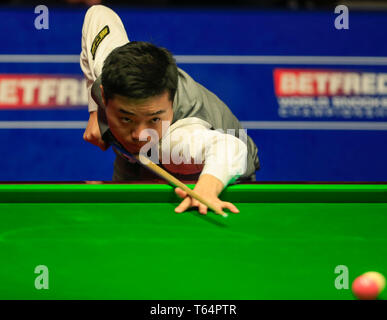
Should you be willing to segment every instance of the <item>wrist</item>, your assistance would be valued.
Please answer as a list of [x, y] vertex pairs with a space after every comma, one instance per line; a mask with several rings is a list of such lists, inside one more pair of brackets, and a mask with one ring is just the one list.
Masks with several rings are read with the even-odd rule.
[[93, 111], [89, 112], [89, 118], [93, 118], [96, 119], [98, 114], [97, 113], [96, 111]]
[[217, 178], [214, 176], [210, 174], [201, 174], [199, 178], [197, 185], [201, 186], [205, 186], [206, 190], [208, 190], [210, 195], [212, 196], [216, 196], [217, 197], [222, 191], [224, 186], [222, 182]]

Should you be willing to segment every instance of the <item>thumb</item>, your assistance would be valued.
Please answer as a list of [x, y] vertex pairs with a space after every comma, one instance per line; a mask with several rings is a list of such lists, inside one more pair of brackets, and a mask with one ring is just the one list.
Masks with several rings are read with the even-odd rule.
[[183, 190], [181, 188], [177, 187], [176, 189], [175, 187], [175, 192], [181, 199], [182, 197], [182, 199], [187, 197], [187, 193]]

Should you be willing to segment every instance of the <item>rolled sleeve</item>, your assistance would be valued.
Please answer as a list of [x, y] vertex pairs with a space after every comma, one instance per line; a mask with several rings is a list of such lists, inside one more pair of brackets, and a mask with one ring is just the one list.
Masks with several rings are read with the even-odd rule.
[[198, 158], [203, 164], [201, 174], [209, 174], [215, 177], [221, 181], [224, 187], [235, 180], [246, 172], [247, 164], [247, 146], [243, 141], [232, 135], [209, 129], [208, 125], [201, 123], [193, 118], [188, 120], [187, 118], [176, 123], [169, 132], [163, 139], [170, 139], [170, 150], [177, 151], [182, 150], [189, 153], [186, 157], [198, 163]]
[[247, 162], [247, 146], [239, 139], [229, 134], [225, 134], [212, 130], [211, 133], [213, 135], [206, 146], [205, 159], [205, 164], [201, 174], [209, 174], [214, 176], [222, 182], [224, 187], [233, 182], [246, 172]]

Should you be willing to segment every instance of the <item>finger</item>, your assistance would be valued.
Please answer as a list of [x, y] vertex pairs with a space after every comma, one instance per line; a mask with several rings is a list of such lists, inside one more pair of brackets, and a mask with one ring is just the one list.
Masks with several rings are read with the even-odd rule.
[[104, 140], [100, 139], [98, 145], [101, 149], [102, 151], [106, 151], [108, 149], [108, 145], [107, 144]]
[[181, 213], [185, 211], [186, 210], [191, 207], [191, 199], [190, 197], [186, 197], [180, 204], [179, 206], [175, 208], [175, 212], [177, 213]]
[[85, 132], [83, 135], [83, 139], [88, 142], [89, 140], [89, 135]]
[[238, 213], [240, 212], [235, 205], [229, 202], [223, 202], [223, 207], [228, 209], [232, 212], [234, 213]]
[[88, 134], [84, 134], [83, 139], [87, 142], [88, 142], [98, 147], [104, 151], [107, 150], [108, 146], [106, 142], [103, 140], [99, 138], [97, 138], [92, 135]]
[[98, 141], [94, 136], [89, 133], [85, 133], [83, 137], [84, 140], [93, 144], [96, 144], [96, 141]]
[[207, 206], [204, 206], [206, 205], [200, 203], [199, 206], [199, 211], [200, 213], [205, 215], [206, 213], [207, 215]]
[[175, 192], [179, 197], [183, 199], [187, 197], [187, 193], [180, 188], [178, 186], [176, 189], [175, 187]]
[[202, 204], [196, 199], [192, 198], [192, 202], [191, 206], [194, 207], [198, 207]]

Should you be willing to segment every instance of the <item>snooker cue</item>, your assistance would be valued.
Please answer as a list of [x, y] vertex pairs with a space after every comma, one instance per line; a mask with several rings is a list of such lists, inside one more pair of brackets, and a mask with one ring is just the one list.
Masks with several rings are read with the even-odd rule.
[[143, 165], [155, 173], [163, 178], [171, 184], [182, 189], [191, 197], [197, 200], [211, 209], [217, 214], [221, 215], [226, 218], [228, 215], [222, 211], [215, 208], [211, 203], [191, 189], [186, 185], [165, 170], [151, 161], [151, 160], [144, 156], [139, 154], [135, 156], [138, 161]]
[[105, 139], [119, 151], [126, 156], [134, 160], [150, 170], [164, 179], [171, 184], [182, 189], [184, 191], [191, 197], [197, 200], [211, 209], [216, 213], [224, 217], [228, 217], [228, 214], [220, 210], [218, 210], [208, 201], [187, 186], [162, 168], [154, 163], [149, 159], [141, 155], [141, 160], [140, 158], [140, 154], [135, 156], [126, 150], [114, 137], [110, 130], [107, 130], [104, 135]]

